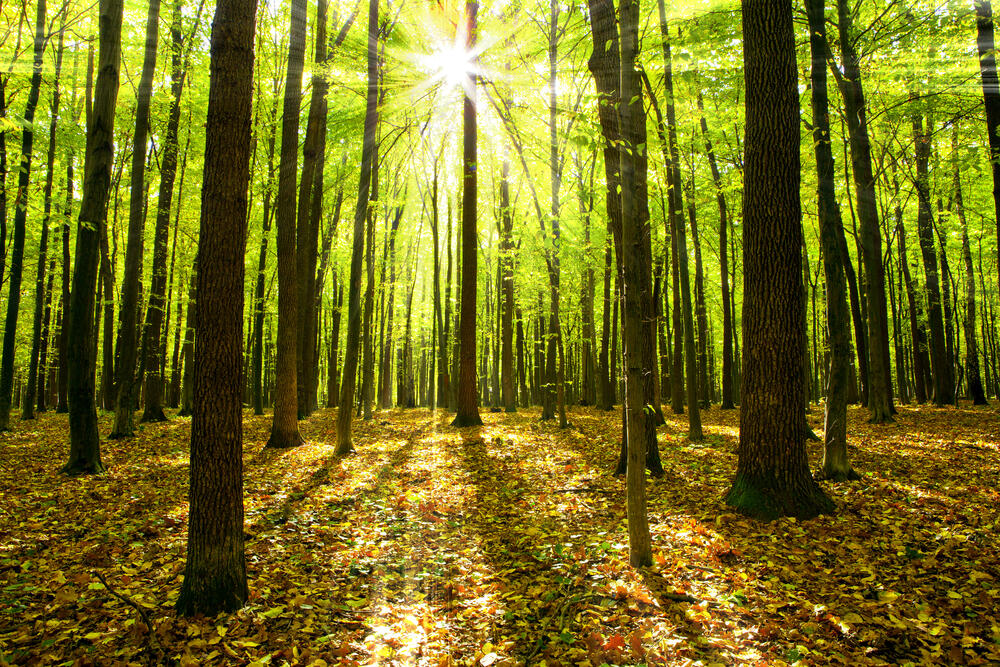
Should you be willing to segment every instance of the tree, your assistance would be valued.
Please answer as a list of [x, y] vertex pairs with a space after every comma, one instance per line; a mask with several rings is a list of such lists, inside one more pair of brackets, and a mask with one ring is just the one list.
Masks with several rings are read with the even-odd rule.
[[95, 396], [96, 353], [94, 335], [95, 296], [98, 266], [100, 238], [106, 225], [108, 198], [114, 154], [114, 120], [119, 81], [123, 0], [100, 0], [98, 71], [91, 118], [88, 125], [83, 194], [79, 216], [73, 278], [68, 317], [67, 347], [70, 442], [69, 460], [62, 471], [70, 475], [98, 473], [105, 469], [101, 460]]
[[457, 413], [451, 425], [459, 427], [481, 425], [482, 421], [479, 414], [476, 375], [476, 312], [478, 257], [477, 206], [477, 141], [476, 96], [477, 76], [472, 69], [475, 63], [471, 55], [476, 41], [478, 3], [473, 0], [467, 2], [464, 20], [462, 27], [465, 37], [465, 46], [471, 60], [465, 74], [467, 79], [463, 84], [466, 88], [463, 105], [463, 170], [461, 260], [461, 306], [459, 332], [460, 349], [459, 356], [459, 372], [457, 392]]
[[250, 145], [250, 129], [256, 0], [219, 0], [212, 29], [210, 79], [199, 251], [197, 322], [194, 368], [194, 410], [191, 435], [190, 506], [185, 576], [177, 603], [178, 613], [185, 615], [204, 614], [208, 616], [242, 607], [248, 596], [244, 548], [244, 518], [242, 484], [243, 293]]
[[646, 397], [644, 377], [656, 371], [647, 364], [651, 355], [642, 354], [643, 339], [648, 333], [647, 317], [652, 313], [651, 276], [644, 260], [642, 234], [648, 234], [648, 220], [643, 224], [639, 207], [643, 198], [638, 191], [646, 182], [638, 173], [637, 165], [645, 171], [645, 161], [640, 162], [639, 155], [646, 150], [645, 145], [635, 141], [637, 135], [645, 135], [641, 82], [636, 67], [638, 47], [639, 0], [623, 0], [620, 6], [620, 33], [621, 55], [620, 65], [621, 99], [619, 105], [619, 123], [623, 139], [621, 146], [622, 262], [622, 280], [624, 295], [623, 320], [623, 364], [626, 380], [624, 426], [627, 448], [627, 513], [629, 540], [629, 559], [632, 566], [641, 567], [652, 565], [651, 540], [648, 523], [645, 484], [645, 467], [647, 444], [647, 423], [653, 419]]
[[348, 320], [337, 423], [337, 440], [336, 455], [343, 456], [353, 451], [351, 424], [357, 378], [358, 353], [361, 330], [361, 277], [363, 253], [365, 242], [365, 224], [368, 214], [372, 174], [372, 168], [377, 156], [376, 134], [378, 117], [378, 0], [369, 0], [367, 51], [367, 90], [363, 134], [362, 155], [356, 206], [354, 214], [353, 237], [348, 290]]
[[993, 17], [990, 0], [974, 0], [977, 19], [977, 44], [984, 101], [993, 187], [994, 210], [996, 218], [997, 242], [1000, 248], [1000, 82], [998, 78], [996, 64]]
[[139, 300], [144, 255], [145, 197], [145, 175], [149, 125], [150, 102], [154, 72], [157, 58], [158, 28], [160, 0], [151, 0], [148, 7], [145, 50], [142, 71], [137, 91], [133, 148], [131, 165], [128, 239], [125, 261], [125, 271], [121, 288], [117, 350], [116, 377], [117, 393], [114, 424], [110, 438], [125, 438], [135, 435], [133, 414], [137, 404], [138, 377], [136, 371], [136, 362], [138, 354]]
[[296, 181], [298, 169], [299, 119], [305, 51], [306, 0], [292, 0], [287, 68], [282, 117], [281, 145], [276, 206], [278, 291], [278, 320], [275, 370], [274, 405], [271, 433], [266, 446], [272, 448], [285, 448], [298, 446], [304, 442], [298, 430], [298, 407], [299, 403], [297, 383], [298, 320], [299, 296], [297, 283], [296, 228]]
[[824, 0], [807, 0], [807, 10], [810, 33], [812, 111], [813, 115], [813, 140], [818, 175], [817, 196], [827, 304], [826, 311], [826, 328], [830, 353], [825, 409], [823, 477], [839, 481], [857, 476], [850, 467], [847, 451], [847, 394], [850, 357], [849, 314], [846, 297], [846, 277], [839, 249], [837, 231], [842, 225], [840, 210], [836, 197], [834, 174], [834, 161], [831, 147], [826, 69], [826, 32]]
[[14, 231], [10, 259], [8, 295], [2, 354], [0, 358], [0, 431], [8, 430], [10, 412], [13, 396], [14, 361], [17, 325], [21, 295], [21, 287], [28, 202], [34, 135], [34, 115], [38, 102], [42, 76], [42, 63], [46, 40], [45, 31], [46, 1], [39, 0], [37, 7], [33, 67], [27, 102], [25, 107], [17, 190], [15, 198]]
[[791, 1], [744, 0], [742, 6], [746, 92], [746, 122], [743, 255], [744, 273], [742, 402], [737, 472], [726, 502], [748, 516], [768, 520], [787, 515], [805, 519], [833, 510], [833, 504], [813, 479], [809, 470], [802, 426], [804, 403], [802, 365], [801, 212], [799, 197], [800, 173], [799, 102]]

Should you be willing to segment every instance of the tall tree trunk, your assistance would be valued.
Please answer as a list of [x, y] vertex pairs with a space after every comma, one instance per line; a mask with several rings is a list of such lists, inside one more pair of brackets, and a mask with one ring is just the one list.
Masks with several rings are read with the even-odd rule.
[[840, 84], [847, 118], [854, 180], [856, 188], [861, 251], [868, 287], [868, 328], [869, 384], [868, 406], [873, 424], [893, 421], [892, 387], [890, 366], [886, 302], [880, 231], [876, 202], [875, 181], [872, 171], [870, 138], [868, 132], [866, 104], [862, 83], [859, 58], [854, 45], [854, 35], [850, 9], [846, 0], [837, 0], [839, 33], [844, 71]]
[[992, 174], [994, 209], [996, 220], [997, 244], [1000, 248], [1000, 84], [997, 73], [995, 53], [994, 29], [991, 4], [990, 0], [975, 0], [975, 7], [977, 18], [977, 44], [987, 126], [987, 133]]
[[119, 83], [123, 5], [122, 0], [100, 0], [98, 69], [91, 121], [88, 125], [87, 151], [71, 293], [67, 341], [70, 442], [69, 459], [62, 472], [72, 475], [98, 473], [105, 469], [101, 460], [95, 396], [96, 349], [94, 336], [95, 288], [98, 269], [100, 236], [106, 225], [107, 208], [114, 154], [114, 119]]
[[912, 115], [912, 124], [916, 158], [916, 178], [914, 183], [917, 191], [918, 201], [918, 238], [923, 262], [928, 303], [928, 319], [931, 336], [930, 346], [932, 373], [934, 384], [933, 399], [936, 405], [943, 405], [953, 400], [947, 365], [937, 256], [935, 251], [933, 225], [933, 214], [930, 200], [928, 176], [928, 165], [930, 150], [930, 135], [924, 133], [923, 120], [918, 112]]
[[506, 413], [516, 412], [517, 400], [514, 373], [513, 330], [514, 310], [514, 274], [515, 250], [512, 238], [513, 226], [513, 218], [511, 211], [509, 175], [510, 170], [509, 151], [509, 143], [505, 141], [501, 168], [500, 201], [501, 233], [499, 255], [501, 278], [501, 346], [501, 386], [502, 400]]
[[167, 247], [169, 239], [170, 221], [174, 184], [177, 169], [179, 146], [180, 103], [185, 73], [182, 67], [181, 1], [175, 0], [171, 30], [171, 91], [172, 97], [161, 160], [159, 192], [157, 202], [157, 216], [155, 225], [153, 261], [145, 334], [146, 363], [146, 377], [144, 409], [141, 422], [167, 421], [163, 409], [164, 379], [161, 372], [162, 360], [160, 340], [165, 314], [170, 305], [166, 298], [167, 284]]
[[363, 421], [372, 420], [372, 405], [374, 389], [374, 377], [375, 371], [373, 341], [373, 321], [375, 282], [375, 229], [379, 194], [378, 173], [380, 165], [377, 154], [372, 167], [371, 203], [368, 212], [369, 217], [366, 232], [366, 251], [365, 255], [366, 281], [362, 330], [362, 375], [361, 404]]
[[[35, 306], [32, 331], [32, 343], [28, 376], [22, 403], [22, 419], [33, 419], [37, 401], [39, 410], [45, 410], [44, 380], [45, 364], [45, 344], [47, 340], [47, 310], [45, 282], [48, 252], [49, 221], [52, 205], [52, 193], [60, 94], [59, 85], [63, 52], [64, 29], [60, 28], [56, 57], [52, 98], [50, 110], [49, 136], [43, 202], [43, 211], [39, 244], [35, 294]], [[43, 330], [43, 318], [46, 322]]]
[[[467, 88], [463, 103], [463, 155], [461, 309], [459, 335], [460, 346], [457, 397], [457, 414], [451, 425], [458, 427], [480, 425], [482, 421], [479, 412], [476, 376], [476, 313], [478, 258], [477, 203], [477, 75], [473, 69], [475, 62], [474, 57], [466, 74]], [[467, 0], [463, 25], [466, 51], [472, 53], [476, 43], [478, 3], [474, 0]]]
[[622, 214], [621, 245], [624, 252], [622, 270], [625, 304], [623, 311], [623, 362], [626, 374], [625, 420], [623, 425], [627, 452], [627, 515], [630, 565], [644, 567], [652, 564], [651, 539], [648, 523], [645, 482], [645, 464], [648, 435], [653, 417], [646, 412], [645, 376], [656, 371], [648, 366], [649, 356], [642, 353], [643, 338], [648, 335], [649, 328], [645, 318], [652, 314], [651, 292], [652, 286], [649, 267], [644, 260], [643, 235], [648, 233], [648, 219], [643, 219], [641, 208], [643, 196], [638, 190], [645, 185], [644, 174], [637, 173], [645, 168], [645, 161], [638, 156], [646, 150], [636, 139], [645, 135], [645, 116], [642, 103], [642, 88], [637, 70], [639, 9], [639, 0], [623, 0], [620, 6], [620, 40], [621, 48], [619, 121], [623, 139], [620, 153]]
[[719, 211], [719, 253], [723, 308], [723, 344], [721, 388], [721, 409], [734, 409], [733, 390], [733, 321], [731, 305], [727, 244], [728, 246], [728, 210], [723, 186], [712, 143], [709, 137], [702, 96], [699, 89], [697, 100], [700, 117], [701, 130], [716, 192], [716, 198]]
[[953, 182], [956, 210], [961, 229], [963, 262], [965, 270], [965, 306], [966, 312], [963, 327], [966, 348], [965, 352], [968, 393], [973, 405], [983, 405], [987, 404], [980, 372], [976, 338], [976, 324], [977, 308], [976, 285], [970, 245], [959, 169], [957, 164], [958, 138], [957, 128], [953, 126], [952, 143], [952, 151], [955, 161], [953, 165]]
[[311, 413], [314, 400], [313, 390], [315, 369], [314, 348], [316, 311], [313, 298], [318, 224], [311, 215], [313, 207], [321, 207], [323, 196], [322, 170], [325, 147], [325, 121], [327, 113], [327, 101], [328, 81], [324, 73], [327, 54], [327, 0], [317, 0], [315, 32], [315, 56], [311, 82], [312, 88], [303, 152], [297, 219], [296, 256], [298, 302], [297, 351], [297, 377], [298, 417], [304, 417]]
[[199, 244], [198, 300], [198, 340], [195, 363], [194, 411], [191, 429], [190, 497], [187, 557], [183, 583], [176, 605], [179, 614], [212, 616], [240, 608], [248, 598], [244, 546], [242, 411], [243, 375], [242, 342], [247, 204], [256, 0], [218, 0], [211, 41], [211, 78], [206, 126], [205, 175]]
[[594, 283], [594, 276], [591, 235], [591, 219], [593, 211], [593, 175], [596, 159], [590, 164], [590, 187], [586, 192], [583, 177], [583, 166], [577, 158], [577, 171], [580, 176], [579, 198], [584, 232], [584, 266], [581, 281], [581, 388], [580, 404], [587, 406], [597, 404], [597, 394], [595, 364], [595, 358]]
[[278, 320], [273, 419], [271, 433], [266, 446], [273, 448], [285, 448], [298, 446], [304, 442], [298, 430], [298, 397], [297, 367], [299, 300], [297, 273], [296, 238], [296, 182], [298, 171], [298, 142], [305, 46], [306, 16], [306, 0], [292, 0], [291, 5], [287, 74], [284, 91], [277, 199], [276, 204], [278, 294]]
[[826, 32], [824, 0], [807, 0], [807, 10], [810, 33], [812, 113], [813, 117], [813, 142], [818, 173], [817, 196], [820, 227], [820, 238], [826, 287], [826, 331], [829, 349], [829, 367], [825, 407], [823, 477], [840, 481], [857, 477], [848, 461], [846, 412], [849, 375], [850, 350], [849, 314], [846, 295], [846, 277], [838, 243], [838, 228], [842, 228], [841, 212], [836, 198], [835, 167], [831, 144], [825, 55], [826, 45]]
[[20, 302], [28, 200], [34, 136], [34, 117], [38, 102], [41, 84], [43, 58], [46, 39], [45, 35], [46, 0], [38, 0], [34, 44], [33, 70], [24, 114], [17, 191], [15, 197], [14, 227], [8, 278], [8, 294], [2, 353], [0, 360], [0, 431], [8, 430], [13, 396], [14, 362], [17, 326]]
[[373, 165], [377, 158], [376, 133], [378, 122], [378, 0], [369, 0], [367, 51], [367, 90], [361, 166], [353, 229], [353, 240], [348, 288], [348, 321], [337, 423], [337, 440], [336, 455], [343, 456], [353, 451], [351, 427], [352, 409], [354, 403], [361, 322], [361, 309], [360, 296], [362, 264], [365, 236], [365, 222], [370, 204], [369, 199]]
[[253, 326], [251, 348], [252, 397], [255, 415], [264, 415], [263, 386], [263, 355], [264, 303], [268, 246], [273, 214], [272, 202], [274, 179], [274, 157], [276, 138], [278, 94], [280, 89], [280, 80], [276, 75], [272, 82], [273, 104], [269, 115], [267, 145], [268, 145], [267, 174], [263, 195], [262, 228], [256, 276], [253, 309]]
[[149, 128], [150, 100], [157, 55], [160, 0], [151, 0], [148, 7], [145, 48], [142, 71], [137, 89], [137, 96], [130, 181], [129, 227], [119, 309], [116, 378], [117, 389], [114, 425], [109, 438], [127, 438], [134, 436], [134, 414], [139, 386], [136, 367], [138, 355], [138, 342], [140, 298], [144, 253], [146, 161]]
[[802, 425], [804, 409], [802, 331], [800, 168], [799, 102], [791, 1], [744, 0], [742, 8], [746, 102], [744, 233], [743, 381], [737, 472], [726, 502], [743, 514], [769, 521], [783, 515], [804, 519], [833, 510], [834, 506], [810, 475]]
[[705, 297], [704, 276], [700, 239], [697, 224], [693, 174], [689, 189], [688, 211], [695, 261], [695, 286], [694, 290], [695, 304], [695, 317], [698, 334], [697, 361], [698, 383], [698, 396], [701, 407], [708, 408], [711, 402], [711, 387], [709, 383], [708, 367], [709, 347], [709, 329]]

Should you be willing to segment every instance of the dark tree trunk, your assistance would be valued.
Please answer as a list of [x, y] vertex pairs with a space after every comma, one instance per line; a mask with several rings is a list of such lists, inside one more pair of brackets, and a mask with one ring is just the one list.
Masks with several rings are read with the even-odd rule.
[[719, 254], [723, 309], [723, 344], [721, 388], [721, 409], [734, 409], [733, 390], [733, 321], [731, 304], [727, 247], [728, 243], [728, 210], [720, 174], [711, 140], [708, 135], [708, 129], [701, 92], [699, 91], [697, 100], [700, 117], [701, 130], [716, 192], [716, 198], [719, 211]]
[[850, 347], [849, 314], [846, 295], [846, 278], [838, 243], [838, 228], [842, 228], [840, 209], [836, 199], [835, 168], [831, 145], [825, 56], [826, 44], [826, 32], [824, 0], [807, 0], [807, 10], [810, 33], [812, 111], [813, 115], [813, 141], [818, 174], [817, 193], [821, 245], [826, 289], [826, 331], [829, 349], [829, 367], [825, 404], [823, 477], [842, 481], [856, 476], [849, 463], [846, 438], [847, 428], [846, 420], [847, 392], [849, 379]]
[[[980, 373], [979, 361], [976, 338], [976, 323], [977, 309], [976, 286], [970, 243], [968, 237], [967, 224], [959, 169], [956, 158], [953, 169], [953, 182], [956, 210], [961, 229], [963, 262], [965, 271], [965, 306], [966, 312], [963, 328], [965, 343], [966, 374], [969, 397], [974, 405], [985, 405], [987, 402]], [[957, 129], [953, 125], [952, 144], [953, 156], [957, 157], [958, 147], [958, 138]]]
[[197, 336], [194, 381], [194, 410], [191, 429], [190, 503], [186, 568], [176, 610], [182, 615], [212, 615], [240, 608], [248, 597], [244, 547], [242, 438], [244, 257], [246, 241], [247, 193], [249, 174], [252, 72], [256, 0], [219, 0], [213, 25], [211, 47], [211, 78], [206, 126], [205, 180], [203, 185], [198, 277]]
[[251, 342], [252, 399], [256, 415], [264, 415], [263, 386], [263, 332], [265, 315], [264, 310], [265, 287], [268, 247], [273, 215], [272, 202], [274, 179], [274, 161], [280, 80], [276, 75], [272, 82], [272, 92], [274, 96], [268, 123], [268, 139], [267, 178], [264, 186], [262, 216], [262, 229], [256, 276], [253, 309], [253, 328]]
[[45, 368], [45, 349], [47, 341], [48, 317], [45, 283], [48, 252], [49, 220], [52, 206], [52, 190], [54, 178], [54, 166], [60, 95], [59, 80], [62, 64], [64, 31], [60, 29], [54, 76], [53, 90], [50, 112], [49, 134], [43, 202], [43, 211], [39, 244], [35, 294], [35, 304], [32, 332], [32, 345], [27, 380], [22, 403], [22, 419], [33, 419], [37, 401], [37, 408], [41, 411], [45, 410], [44, 378]]
[[[458, 427], [480, 425], [482, 421], [479, 414], [476, 375], [476, 309], [478, 258], [478, 238], [476, 212], [477, 206], [477, 104], [476, 97], [477, 75], [471, 71], [466, 73], [468, 86], [463, 105], [463, 175], [462, 230], [461, 307], [459, 335], [460, 346], [457, 397], [457, 414], [451, 425]], [[478, 3], [473, 0], [466, 2], [465, 22], [466, 48], [471, 53], [476, 43]]]
[[844, 70], [841, 88], [847, 120], [854, 182], [856, 187], [861, 251], [867, 287], [867, 297], [869, 374], [868, 403], [872, 424], [892, 421], [893, 407], [884, 275], [882, 264], [882, 247], [876, 202], [875, 181], [872, 171], [870, 138], [868, 132], [866, 104], [862, 83], [859, 58], [855, 48], [851, 15], [847, 0], [837, 0], [839, 33]]
[[697, 226], [694, 183], [692, 179], [689, 189], [688, 211], [695, 261], [695, 317], [698, 335], [697, 345], [698, 396], [701, 407], [708, 408], [711, 402], [711, 387], [709, 383], [708, 367], [709, 347], [709, 329], [705, 295], [703, 266], [699, 231]]
[[38, 102], [41, 85], [43, 58], [46, 39], [45, 32], [46, 0], [38, 0], [34, 47], [33, 69], [24, 115], [17, 189], [15, 199], [13, 242], [10, 254], [10, 265], [8, 277], [8, 294], [2, 353], [0, 360], [0, 431], [8, 430], [10, 413], [13, 397], [14, 362], [18, 316], [21, 297], [21, 288], [29, 188], [34, 137], [34, 117]]
[[802, 327], [800, 171], [799, 102], [791, 1], [744, 0], [742, 8], [746, 89], [746, 121], [744, 223], [744, 275], [742, 403], [736, 477], [725, 501], [746, 515], [770, 521], [782, 515], [805, 519], [833, 510], [833, 504], [811, 477], [802, 429], [804, 398], [802, 370]]
[[975, 0], [977, 20], [977, 43], [987, 125], [987, 132], [992, 174], [994, 209], [996, 220], [996, 230], [998, 247], [1000, 247], [1000, 84], [997, 73], [995, 54], [994, 29], [991, 4], [989, 0]]
[[69, 459], [62, 471], [70, 475], [100, 473], [104, 468], [101, 460], [95, 397], [96, 352], [94, 334], [95, 288], [98, 269], [100, 236], [106, 225], [107, 208], [114, 154], [114, 116], [118, 92], [123, 4], [121, 0], [101, 0], [100, 6], [98, 70], [91, 121], [88, 125], [87, 150], [83, 191], [79, 220], [69, 314], [67, 342], [70, 443]]
[[266, 446], [273, 448], [285, 448], [298, 446], [304, 442], [298, 430], [298, 397], [297, 367], [299, 301], [296, 247], [296, 182], [298, 171], [298, 138], [305, 48], [306, 0], [292, 0], [289, 39], [287, 74], [284, 91], [277, 199], [276, 204], [278, 297], [277, 353], [275, 367], [274, 407], [271, 433]]
[[370, 204], [369, 199], [373, 165], [377, 159], [376, 132], [378, 121], [378, 55], [377, 51], [378, 29], [378, 0], [369, 0], [367, 51], [367, 90], [361, 166], [353, 229], [353, 240], [348, 288], [348, 321], [337, 423], [337, 441], [336, 454], [341, 457], [353, 451], [351, 425], [357, 375], [359, 341], [361, 332], [361, 276], [365, 234], [365, 222]]
[[137, 94], [130, 181], [129, 225], [119, 311], [116, 374], [117, 389], [114, 426], [110, 438], [125, 438], [134, 436], [134, 414], [139, 386], [137, 372], [140, 295], [144, 255], [145, 199], [147, 139], [150, 125], [150, 102], [158, 45], [159, 0], [151, 0], [148, 9], [144, 59]]
[[930, 149], [930, 135], [924, 133], [922, 117], [918, 113], [913, 115], [912, 124], [916, 158], [916, 178], [914, 183], [917, 191], [918, 201], [918, 237], [924, 269], [928, 304], [928, 319], [931, 337], [930, 344], [930, 355], [934, 387], [933, 400], [937, 406], [952, 402], [953, 398], [947, 363], [937, 256], [935, 250], [933, 226], [933, 214], [930, 200], [928, 176], [928, 165]]
[[164, 379], [161, 372], [163, 362], [160, 343], [164, 317], [170, 305], [166, 298], [167, 284], [167, 256], [173, 189], [177, 169], [179, 146], [180, 103], [185, 73], [182, 68], [181, 2], [175, 1], [171, 30], [171, 91], [172, 97], [161, 161], [159, 192], [157, 203], [157, 216], [155, 225], [153, 261], [150, 289], [150, 295], [145, 327], [146, 377], [144, 409], [141, 422], [167, 421], [163, 410]]

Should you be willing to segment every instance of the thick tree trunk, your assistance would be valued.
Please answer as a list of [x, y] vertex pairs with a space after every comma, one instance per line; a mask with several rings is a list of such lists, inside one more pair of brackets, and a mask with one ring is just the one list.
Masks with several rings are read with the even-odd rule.
[[98, 269], [100, 236], [106, 225], [107, 207], [114, 153], [114, 116], [118, 92], [123, 4], [121, 0], [101, 0], [100, 6], [98, 70], [91, 121], [88, 125], [87, 151], [71, 293], [67, 342], [70, 443], [69, 459], [62, 471], [71, 475], [98, 473], [105, 469], [101, 460], [95, 397], [96, 352], [94, 334], [95, 291]]
[[736, 477], [725, 501], [742, 513], [767, 521], [784, 515], [804, 519], [833, 510], [833, 504], [811, 477], [802, 429], [804, 394], [802, 385], [801, 244], [799, 102], [791, 1], [744, 0], [742, 8], [746, 89], [746, 123], [744, 221], [744, 275], [742, 403]]
[[266, 446], [273, 448], [295, 447], [303, 443], [297, 424], [299, 399], [298, 392], [297, 367], [299, 300], [296, 247], [296, 182], [298, 171], [298, 142], [305, 46], [306, 16], [306, 0], [292, 0], [289, 39], [287, 74], [284, 91], [277, 199], [276, 204], [278, 294], [278, 320], [273, 419], [271, 433]]
[[[460, 346], [457, 397], [457, 414], [451, 425], [458, 427], [480, 425], [482, 421], [479, 412], [476, 376], [476, 312], [478, 257], [477, 204], [477, 75], [473, 70], [466, 73], [468, 86], [463, 103], [463, 156], [461, 309], [459, 333]], [[466, 50], [471, 53], [476, 43], [478, 3], [474, 0], [467, 0], [465, 18]]]
[[987, 126], [987, 133], [991, 165], [994, 207], [996, 222], [997, 243], [1000, 248], [1000, 82], [998, 78], [996, 65], [993, 18], [990, 0], [974, 0], [977, 18], [977, 44]]
[[0, 360], [0, 431], [8, 430], [13, 396], [14, 362], [17, 326], [20, 302], [27, 213], [34, 135], [34, 117], [38, 102], [41, 85], [43, 58], [46, 39], [45, 32], [46, 0], [38, 0], [34, 47], [33, 70], [24, 115], [17, 189], [15, 199], [13, 242], [10, 253], [10, 265], [8, 277], [8, 294], [2, 353]]
[[249, 173], [252, 72], [256, 0], [219, 0], [213, 25], [211, 47], [211, 78], [206, 126], [205, 179], [203, 186], [198, 279], [198, 342], [194, 364], [194, 410], [191, 431], [190, 498], [187, 555], [183, 584], [176, 604], [179, 615], [212, 615], [241, 608], [248, 596], [244, 548], [242, 413], [243, 373], [242, 342], [247, 201]]
[[137, 96], [131, 167], [128, 237], [119, 311], [116, 374], [116, 396], [115, 419], [109, 438], [127, 438], [134, 436], [134, 414], [139, 386], [137, 372], [140, 295], [143, 268], [144, 248], [146, 169], [147, 140], [150, 124], [150, 100], [157, 55], [160, 0], [151, 0], [148, 8], [144, 57], [142, 71], [137, 89]]

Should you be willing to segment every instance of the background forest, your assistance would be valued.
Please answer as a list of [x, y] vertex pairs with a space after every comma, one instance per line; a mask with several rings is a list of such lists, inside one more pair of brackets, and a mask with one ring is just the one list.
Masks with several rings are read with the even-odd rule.
[[[997, 326], [1000, 225], [1000, 103], [989, 2], [808, 1], [791, 7], [787, 43], [754, 30], [774, 18], [753, 2], [542, 2], [448, 3], [153, 0], [147, 3], [1, 0], [0, 22], [0, 432], [5, 496], [0, 571], [11, 613], [0, 617], [0, 664], [63, 659], [304, 664], [362, 661], [588, 664], [639, 662], [988, 662], [998, 659], [997, 558], [986, 553], [997, 521], [997, 413], [986, 401], [1000, 398]], [[786, 416], [762, 415], [741, 394], [769, 383]], [[807, 543], [774, 555], [766, 544], [779, 539]], [[948, 584], [922, 590], [932, 572]], [[756, 469], [785, 471], [761, 483]]]

